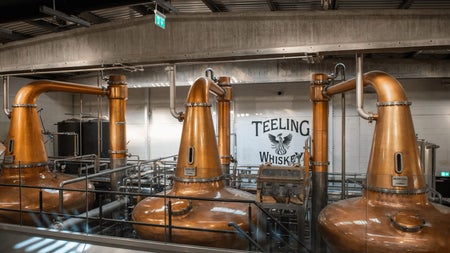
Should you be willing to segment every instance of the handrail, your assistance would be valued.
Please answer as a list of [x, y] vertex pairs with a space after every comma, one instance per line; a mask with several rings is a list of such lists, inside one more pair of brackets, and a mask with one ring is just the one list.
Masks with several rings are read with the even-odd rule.
[[234, 222], [229, 222], [228, 225], [229, 226], [233, 227], [238, 233], [239, 234], [245, 237], [250, 243], [256, 247], [262, 252], [264, 252], [264, 250], [261, 245], [254, 240]]

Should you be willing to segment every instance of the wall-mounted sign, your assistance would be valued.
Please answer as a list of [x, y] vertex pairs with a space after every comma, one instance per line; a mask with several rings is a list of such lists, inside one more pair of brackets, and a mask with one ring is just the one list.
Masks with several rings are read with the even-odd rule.
[[251, 118], [240, 118], [237, 124], [237, 156], [239, 165], [248, 166], [254, 166], [263, 163], [270, 163], [278, 165], [289, 165], [301, 162], [303, 158], [303, 149], [305, 141], [310, 132], [310, 123], [309, 119], [298, 119], [278, 117], [259, 119]]

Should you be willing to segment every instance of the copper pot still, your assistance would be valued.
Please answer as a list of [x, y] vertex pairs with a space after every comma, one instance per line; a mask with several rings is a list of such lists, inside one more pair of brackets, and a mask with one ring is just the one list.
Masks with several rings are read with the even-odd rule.
[[[133, 221], [147, 223], [153, 226], [133, 225], [140, 238], [152, 240], [216, 247], [240, 249], [248, 249], [248, 240], [236, 234], [233, 228], [229, 226], [229, 222], [235, 222], [243, 231], [248, 231], [255, 223], [255, 211], [249, 211], [249, 204], [245, 203], [222, 202], [221, 199], [236, 200], [255, 200], [254, 195], [238, 190], [226, 187], [219, 160], [218, 150], [208, 96], [208, 92], [223, 93], [222, 89], [209, 78], [198, 78], [190, 89], [186, 102], [186, 109], [178, 158], [173, 188], [164, 195], [169, 196], [178, 196], [174, 199], [160, 197], [148, 197], [137, 204], [132, 214]], [[183, 199], [183, 196], [191, 197], [216, 199], [216, 201], [207, 201]], [[170, 204], [172, 215], [169, 221], [168, 208]], [[229, 231], [227, 233], [215, 232], [211, 230]], [[197, 230], [187, 230], [181, 228], [192, 228]], [[170, 233], [169, 222], [173, 226]], [[211, 231], [199, 231], [207, 229]]]
[[[331, 250], [336, 253], [365, 252], [375, 253], [396, 252], [447, 252], [450, 247], [450, 208], [437, 204], [428, 202], [426, 194], [426, 186], [419, 159], [415, 133], [410, 111], [410, 104], [400, 83], [394, 77], [379, 71], [366, 73], [363, 77], [364, 85], [372, 85], [378, 93], [378, 112], [369, 162], [365, 187], [362, 198], [352, 198], [336, 202], [324, 208], [319, 215], [319, 227], [321, 235]], [[330, 95], [351, 89], [355, 84], [355, 79], [329, 87], [326, 92]]]
[[[38, 226], [48, 226], [56, 218], [55, 214], [78, 214], [84, 211], [94, 203], [94, 194], [83, 192], [84, 189], [93, 190], [93, 185], [86, 181], [78, 182], [66, 185], [62, 194], [63, 206], [59, 206], [60, 191], [57, 189], [63, 181], [74, 178], [73, 176], [54, 173], [48, 169], [48, 159], [41, 133], [40, 125], [36, 108], [36, 99], [41, 93], [51, 91], [60, 91], [98, 95], [106, 95], [107, 91], [101, 88], [83, 85], [50, 81], [35, 81], [21, 88], [17, 94], [12, 107], [11, 120], [0, 178], [0, 183], [8, 185], [0, 186], [0, 222]], [[77, 189], [82, 191], [70, 191], [70, 189]]]

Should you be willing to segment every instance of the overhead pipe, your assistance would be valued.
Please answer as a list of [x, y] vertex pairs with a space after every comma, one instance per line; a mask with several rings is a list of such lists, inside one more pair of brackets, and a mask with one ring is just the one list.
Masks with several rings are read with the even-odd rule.
[[170, 91], [170, 111], [173, 117], [177, 119], [178, 119], [179, 122], [183, 122], [184, 116], [183, 112], [177, 112], [176, 109], [176, 69], [175, 65], [170, 65], [165, 68], [168, 74], [169, 79]]
[[4, 91], [3, 93], [4, 99], [3, 108], [5, 115], [9, 118], [11, 118], [11, 113], [9, 99], [9, 76], [3, 76], [3, 87]]

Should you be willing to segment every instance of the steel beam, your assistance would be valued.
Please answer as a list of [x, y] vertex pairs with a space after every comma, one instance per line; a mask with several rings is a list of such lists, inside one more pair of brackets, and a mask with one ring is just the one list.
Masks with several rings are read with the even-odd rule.
[[165, 31], [153, 25], [153, 17], [149, 17], [94, 25], [89, 28], [80, 28], [68, 31], [10, 43], [0, 46], [0, 72], [31, 69], [37, 70], [59, 68], [99, 66], [115, 63], [134, 64], [190, 62], [225, 59], [246, 59], [302, 56], [306, 54], [345, 54], [360, 51], [366, 52], [409, 51], [413, 49], [442, 48], [450, 48], [450, 16], [446, 10], [386, 10], [382, 12], [374, 11], [346, 11], [339, 10], [323, 12], [301, 12], [223, 13], [186, 15], [167, 15]]

